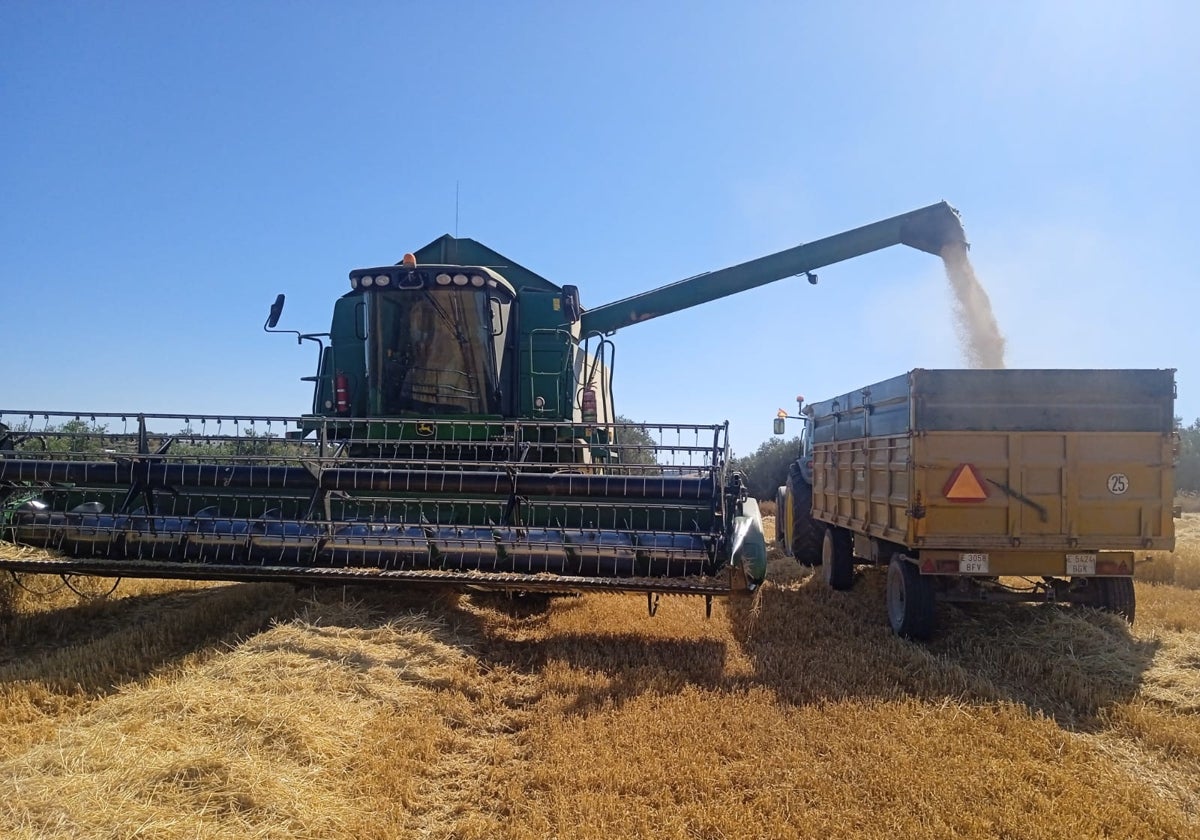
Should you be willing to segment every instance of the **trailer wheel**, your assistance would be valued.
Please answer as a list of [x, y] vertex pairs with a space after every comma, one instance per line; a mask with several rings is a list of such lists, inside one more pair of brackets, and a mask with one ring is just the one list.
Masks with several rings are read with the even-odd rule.
[[1136, 599], [1133, 579], [1129, 577], [1103, 579], [1106, 585], [1103, 605], [1100, 609], [1120, 615], [1131, 625], [1134, 623], [1136, 608]]
[[1136, 597], [1132, 578], [1126, 577], [1114, 578], [1089, 578], [1073, 600], [1078, 605], [1090, 607], [1122, 616], [1131, 626], [1134, 622], [1136, 609]]
[[792, 518], [792, 527], [790, 537], [791, 554], [801, 566], [816, 566], [821, 563], [823, 526], [812, 518], [812, 487], [796, 470], [792, 470], [787, 480], [787, 488]]
[[930, 579], [921, 575], [917, 566], [900, 555], [895, 555], [890, 562], [887, 575], [886, 599], [889, 622], [894, 632], [899, 636], [916, 640], [925, 640], [931, 638], [936, 625], [935, 601], [934, 588]]
[[847, 530], [830, 526], [825, 529], [822, 544], [822, 558], [821, 569], [823, 579], [830, 588], [841, 591], [850, 589], [853, 583], [852, 534]]

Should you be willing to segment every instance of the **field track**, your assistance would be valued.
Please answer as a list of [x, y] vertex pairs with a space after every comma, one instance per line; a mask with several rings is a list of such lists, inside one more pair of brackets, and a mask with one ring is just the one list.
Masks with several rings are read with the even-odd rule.
[[773, 581], [754, 598], [718, 603], [708, 621], [699, 598], [666, 598], [652, 619], [640, 597], [603, 595], [529, 602], [498, 597], [297, 590], [284, 585], [218, 585], [127, 580], [107, 599], [82, 599], [65, 589], [39, 595], [0, 583], [0, 837], [428, 838], [1089, 837], [1200, 837], [1200, 514], [1185, 515], [1178, 550], [1139, 567], [1137, 627], [1091, 611], [1036, 607], [941, 609], [942, 634], [927, 647], [895, 639], [885, 625], [881, 572], [865, 570], [849, 593], [830, 593], [782, 556], [772, 559]]

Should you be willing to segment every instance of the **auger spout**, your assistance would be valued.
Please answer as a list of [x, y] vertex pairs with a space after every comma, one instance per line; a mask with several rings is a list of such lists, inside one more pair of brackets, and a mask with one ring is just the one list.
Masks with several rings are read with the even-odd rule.
[[814, 271], [820, 268], [895, 245], [902, 244], [939, 256], [944, 245], [955, 242], [966, 243], [965, 233], [956, 210], [945, 201], [730, 267], [706, 273], [585, 311], [581, 318], [583, 332], [607, 334], [627, 326], [714, 300], [788, 277]]

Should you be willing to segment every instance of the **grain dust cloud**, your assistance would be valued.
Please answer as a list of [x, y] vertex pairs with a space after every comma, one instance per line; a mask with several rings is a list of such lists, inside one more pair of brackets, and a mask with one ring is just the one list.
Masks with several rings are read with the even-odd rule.
[[956, 332], [968, 366], [977, 369], [999, 369], [1005, 367], [1004, 359], [1006, 342], [999, 328], [987, 293], [976, 276], [964, 243], [947, 243], [941, 251], [948, 278], [955, 296], [954, 312]]

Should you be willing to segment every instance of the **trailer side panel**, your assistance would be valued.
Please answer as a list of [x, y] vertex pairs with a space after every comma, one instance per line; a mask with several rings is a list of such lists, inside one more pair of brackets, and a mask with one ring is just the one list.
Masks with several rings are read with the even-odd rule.
[[[812, 406], [814, 518], [913, 550], [1064, 552], [1084, 551], [1166, 549], [1173, 548], [1173, 371], [940, 371], [918, 370]], [[1064, 574], [1063, 569], [1046, 569], [1043, 574]]]

